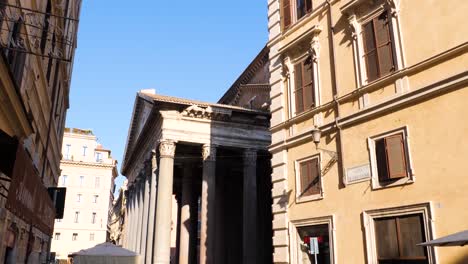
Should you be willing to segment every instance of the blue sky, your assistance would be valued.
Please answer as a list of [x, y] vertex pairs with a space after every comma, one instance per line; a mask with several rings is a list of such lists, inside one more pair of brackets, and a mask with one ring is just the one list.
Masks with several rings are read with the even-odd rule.
[[[111, 149], [113, 156], [121, 164], [132, 110], [136, 92], [141, 89], [153, 88], [161, 94], [213, 102], [218, 100], [266, 43], [268, 34], [267, 29], [267, 0], [205, 1], [159, 1], [83, 0], [78, 40], [72, 79], [69, 108], [66, 126], [93, 130], [104, 147]], [[121, 184], [124, 178], [118, 177], [117, 184]]]

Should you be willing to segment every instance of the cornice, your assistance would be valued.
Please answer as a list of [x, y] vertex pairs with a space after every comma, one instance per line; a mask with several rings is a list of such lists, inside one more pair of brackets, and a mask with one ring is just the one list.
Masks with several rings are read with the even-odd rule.
[[111, 169], [116, 167], [116, 164], [109, 164], [93, 162], [74, 161], [67, 160], [63, 160], [59, 163], [62, 165], [80, 166], [87, 167], [107, 168]]

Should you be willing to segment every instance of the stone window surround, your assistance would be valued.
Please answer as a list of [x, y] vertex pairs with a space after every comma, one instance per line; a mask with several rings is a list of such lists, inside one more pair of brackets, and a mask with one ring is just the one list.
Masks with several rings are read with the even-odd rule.
[[300, 55], [294, 58], [293, 58], [286, 52], [283, 53], [283, 60], [282, 83], [285, 87], [284, 88], [285, 94], [287, 94], [288, 102], [288, 119], [306, 112], [311, 109], [304, 109], [304, 111], [300, 113], [296, 113], [295, 108], [295, 96], [294, 92], [295, 88], [295, 77], [294, 79], [295, 71], [295, 65], [301, 62], [310, 56], [312, 60], [313, 81], [314, 103], [314, 108], [315, 108], [321, 105], [320, 80], [320, 70], [319, 60], [320, 54], [320, 45], [318, 36], [321, 31], [320, 27], [316, 27], [316, 29], [312, 31], [312, 38], [308, 50], [304, 52]]
[[[371, 176], [372, 189], [374, 190], [379, 189], [401, 185], [410, 184], [415, 182], [415, 179], [412, 159], [411, 157], [410, 144], [409, 131], [408, 126], [398, 128], [367, 138], [367, 142], [368, 146], [370, 162]], [[375, 142], [379, 139], [392, 135], [399, 134], [397, 133], [402, 133], [404, 138], [405, 147], [405, 151], [407, 170], [408, 174], [407, 177], [402, 178], [392, 183], [384, 185], [380, 184], [378, 175]]]
[[[377, 256], [375, 236], [375, 228], [374, 219], [386, 217], [410, 215], [411, 214], [422, 214], [424, 225], [424, 233], [426, 240], [432, 240], [434, 232], [432, 202], [427, 202], [425, 203], [408, 205], [389, 208], [377, 209], [363, 211], [362, 216], [364, 226], [365, 238], [365, 244], [367, 256], [367, 263], [377, 263]], [[437, 256], [434, 249], [427, 246], [428, 258], [430, 264], [436, 263]]]
[[[355, 66], [356, 85], [358, 89], [371, 83], [377, 82], [388, 75], [382, 76], [371, 82], [367, 82], [367, 74], [364, 56], [364, 47], [362, 33], [362, 26], [387, 10], [390, 15], [390, 32], [392, 40], [392, 47], [395, 69], [390, 75], [404, 68], [406, 64], [403, 47], [403, 42], [399, 11], [400, 13], [400, 0], [374, 0], [382, 2], [381, 4], [364, 16], [358, 17], [355, 13], [354, 9], [358, 6], [366, 2], [362, 0], [352, 0], [341, 8], [342, 13], [347, 15], [351, 30], [354, 62]], [[395, 82], [396, 92], [399, 93], [407, 92], [409, 89], [406, 80], [398, 79]], [[368, 94], [366, 93], [360, 98], [359, 103], [360, 108], [366, 108], [369, 104]]]
[[310, 218], [298, 220], [291, 220], [289, 226], [290, 253], [290, 257], [291, 263], [298, 263], [298, 251], [299, 241], [297, 241], [298, 234], [297, 233], [297, 227], [316, 225], [324, 224], [328, 224], [329, 230], [329, 238], [330, 256], [331, 264], [336, 263], [335, 248], [335, 240], [336, 236], [335, 223], [335, 215], [330, 215], [328, 216]]
[[[324, 198], [324, 193], [323, 189], [324, 189], [323, 179], [321, 174], [322, 168], [322, 157], [321, 153], [317, 153], [312, 155], [299, 159], [294, 162], [295, 177], [296, 185], [296, 203], [300, 203], [310, 201], [316, 200], [320, 200]], [[301, 185], [300, 164], [300, 163], [317, 158], [318, 160], [319, 173], [320, 183], [320, 194], [317, 194], [305, 196], [300, 196]]]

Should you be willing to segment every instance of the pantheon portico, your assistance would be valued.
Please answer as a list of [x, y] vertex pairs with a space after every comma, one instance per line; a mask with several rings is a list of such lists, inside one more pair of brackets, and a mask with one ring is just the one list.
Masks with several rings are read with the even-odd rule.
[[[137, 252], [142, 256], [142, 263], [155, 263], [159, 264], [178, 263], [183, 264], [212, 263], [271, 263], [271, 176], [270, 156], [267, 150], [270, 140], [268, 111], [251, 109], [232, 105], [215, 104], [158, 95], [151, 91], [142, 91], [137, 94], [121, 173], [128, 177], [129, 183], [124, 247]], [[175, 246], [171, 246], [171, 234], [175, 234]], [[260, 90], [265, 88], [259, 85]]]

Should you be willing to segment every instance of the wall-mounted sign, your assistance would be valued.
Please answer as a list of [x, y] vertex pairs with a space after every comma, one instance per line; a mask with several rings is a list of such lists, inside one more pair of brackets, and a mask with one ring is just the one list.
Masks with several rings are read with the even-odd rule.
[[346, 171], [347, 183], [351, 183], [356, 182], [363, 180], [368, 179], [371, 177], [370, 169], [370, 165], [368, 164], [367, 164], [359, 166], [350, 168], [349, 167]]

